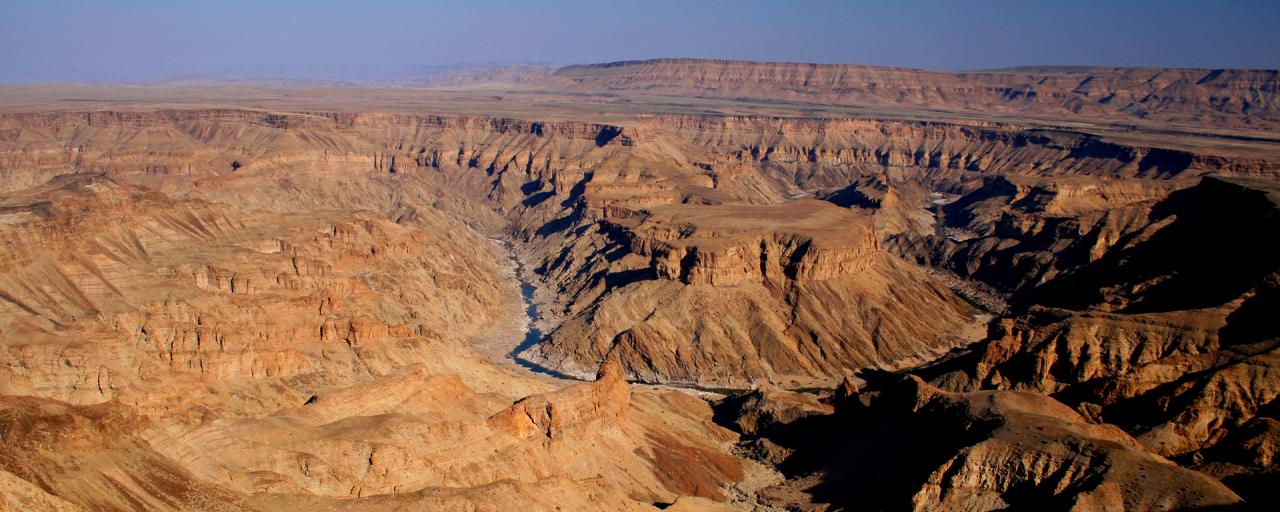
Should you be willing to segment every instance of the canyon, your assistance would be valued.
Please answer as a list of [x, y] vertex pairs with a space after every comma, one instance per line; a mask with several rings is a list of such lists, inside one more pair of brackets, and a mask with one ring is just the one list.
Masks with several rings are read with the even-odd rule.
[[199, 82], [142, 87], [0, 85], [0, 499], [0, 508], [51, 510], [984, 510], [1041, 506], [1077, 510], [1165, 510], [1276, 505], [1280, 331], [1270, 322], [1280, 284], [1280, 143], [1275, 71], [1047, 67], [956, 73], [858, 66], [661, 59], [547, 69], [519, 68], [439, 78], [437, 88], [287, 86]]

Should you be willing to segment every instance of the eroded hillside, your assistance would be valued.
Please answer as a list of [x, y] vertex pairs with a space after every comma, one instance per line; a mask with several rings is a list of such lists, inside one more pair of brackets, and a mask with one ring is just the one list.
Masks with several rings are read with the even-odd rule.
[[[1261, 106], [1251, 110], [1104, 102], [1074, 110], [1051, 89], [1080, 78], [1064, 71], [1034, 98], [1009, 98], [1016, 76], [971, 95], [954, 110], [1000, 108], [1006, 119], [791, 113], [746, 102], [731, 113], [632, 102], [621, 115], [589, 95], [577, 112], [555, 103], [542, 117], [539, 92], [513, 93], [513, 116], [480, 112], [465, 91], [440, 114], [414, 107], [340, 109], [178, 105], [12, 111], [0, 114], [0, 347], [3, 504], [97, 510], [458, 509], [784, 509], [949, 507], [982, 510], [1047, 501], [1081, 509], [1171, 509], [1266, 500], [1265, 483], [1274, 478], [1275, 332], [1266, 322], [1274, 287], [1275, 182], [1280, 159], [1267, 137], [1113, 128], [1143, 107], [1156, 118], [1220, 129], [1264, 130], [1272, 122], [1266, 73], [1222, 73], [1188, 91], [1192, 73], [1091, 70], [1128, 96], [1227, 90]], [[765, 97], [796, 80], [896, 84], [909, 78], [931, 84], [912, 105], [957, 95], [953, 80], [896, 70], [706, 65], [673, 81], [624, 65], [588, 70], [566, 67], [536, 87], [572, 77], [576, 88], [684, 87], [688, 81], [720, 84], [704, 96], [737, 96], [735, 83], [753, 83]], [[852, 468], [865, 456], [888, 458], [918, 441], [922, 458], [870, 473]], [[403, 98], [397, 92], [324, 90], [315, 97]], [[536, 319], [525, 315], [517, 278], [530, 282]], [[839, 98], [810, 97], [811, 102], [871, 102], [851, 88]], [[1062, 127], [1074, 120], [1105, 121], [1110, 129]], [[545, 336], [519, 343], [529, 321]], [[1142, 492], [1146, 477], [1169, 492]]]

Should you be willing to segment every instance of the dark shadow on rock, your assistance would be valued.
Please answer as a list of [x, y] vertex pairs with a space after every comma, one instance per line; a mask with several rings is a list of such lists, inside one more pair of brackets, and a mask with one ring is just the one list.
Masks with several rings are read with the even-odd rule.
[[752, 399], [752, 392], [728, 397], [713, 408], [713, 422], [744, 434], [744, 448], [767, 446], [787, 455], [776, 463], [776, 468], [789, 479], [815, 474], [822, 474], [821, 482], [806, 490], [814, 503], [831, 504], [834, 510], [910, 510], [911, 498], [930, 474], [963, 447], [973, 444], [988, 435], [993, 425], [967, 425], [964, 429], [945, 419], [964, 415], [941, 409], [913, 411], [920, 391], [912, 380], [890, 372], [871, 371], [860, 375], [866, 382], [863, 392], [844, 398], [827, 397], [835, 408], [835, 413], [804, 416], [790, 422], [764, 425], [759, 431], [743, 433], [736, 423], [745, 403]]
[[606, 125], [601, 127], [600, 131], [595, 138], [595, 143], [598, 147], [602, 147], [606, 145], [622, 134], [624, 128], [617, 126]]
[[1246, 473], [1225, 477], [1221, 481], [1245, 500], [1245, 504], [1235, 507], [1222, 507], [1195, 509], [1199, 510], [1234, 510], [1257, 511], [1273, 511], [1280, 510], [1280, 471], [1258, 473]]
[[1280, 337], [1280, 327], [1276, 323], [1276, 316], [1280, 311], [1280, 286], [1273, 282], [1263, 287], [1252, 297], [1244, 301], [1239, 308], [1227, 316], [1227, 324], [1219, 330], [1220, 341], [1225, 345], [1235, 345], [1250, 344], [1272, 338]]
[[543, 184], [540, 180], [532, 180], [521, 185], [520, 189], [523, 195], [531, 195], [542, 190]]
[[1204, 178], [1199, 185], [1174, 192], [1152, 208], [1148, 223], [1168, 223], [1153, 233], [1138, 232], [1123, 238], [1102, 258], [1032, 290], [1020, 301], [1083, 310], [1107, 300], [1104, 290], [1140, 289], [1125, 296], [1124, 313], [1143, 313], [1193, 309], [1220, 305], [1240, 296], [1263, 280], [1264, 276], [1280, 269], [1280, 247], [1273, 242], [1280, 233], [1280, 212], [1265, 191], [1224, 179]]
[[880, 205], [876, 203], [858, 189], [858, 185], [856, 183], [830, 193], [819, 196], [819, 198], [844, 208], [856, 207], [865, 208], [878, 208]]
[[623, 287], [636, 282], [651, 280], [657, 279], [656, 270], [651, 267], [646, 267], [642, 268], [608, 273], [604, 277], [606, 286], [606, 290], [610, 290]]
[[527, 207], [534, 207], [555, 196], [553, 192], [540, 192], [525, 198], [522, 202], [523, 205]]
[[570, 190], [569, 196], [561, 203], [561, 207], [567, 207], [574, 206], [585, 191], [586, 185], [594, 178], [594, 173], [589, 172], [584, 175], [582, 179], [576, 183], [574, 185]]
[[536, 234], [540, 236], [548, 236], [552, 234], [564, 231], [572, 227], [581, 217], [581, 209], [575, 209], [563, 216], [547, 222], [541, 226], [536, 230]]

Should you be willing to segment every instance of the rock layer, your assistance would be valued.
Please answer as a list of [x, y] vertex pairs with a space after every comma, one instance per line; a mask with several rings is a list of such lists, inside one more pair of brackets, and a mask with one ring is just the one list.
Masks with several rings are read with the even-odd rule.
[[550, 76], [547, 87], [580, 91], [643, 91], [647, 93], [688, 94], [706, 97], [777, 99], [784, 98], [823, 103], [925, 107], [936, 109], [1124, 119], [1154, 119], [1187, 123], [1275, 128], [1280, 97], [1276, 95], [1278, 74], [1275, 70], [1234, 70], [1074, 67], [1036, 67], [974, 72], [939, 72], [902, 68], [781, 62], [756, 62], [694, 59], [656, 59], [563, 67]]

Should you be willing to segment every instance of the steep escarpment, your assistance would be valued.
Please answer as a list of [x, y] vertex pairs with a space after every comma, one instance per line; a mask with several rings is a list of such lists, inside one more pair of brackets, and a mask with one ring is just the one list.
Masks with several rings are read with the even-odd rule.
[[[1206, 178], [1193, 187], [1175, 192], [1153, 206], [1148, 217], [1149, 225], [1142, 233], [1121, 240], [1118, 248], [1093, 263], [1036, 290], [1030, 300], [1049, 305], [1071, 307], [1104, 304], [1107, 309], [1135, 312], [1181, 310], [1227, 303], [1256, 287], [1276, 270], [1276, 251], [1264, 241], [1280, 229], [1280, 196], [1271, 182]], [[1191, 239], [1199, 242], [1186, 246]]]
[[879, 241], [866, 219], [812, 200], [800, 200], [769, 206], [714, 205], [695, 207], [673, 205], [646, 210], [640, 215], [613, 222], [612, 226], [626, 233], [632, 253], [653, 259], [657, 277], [693, 285], [730, 286], [752, 278], [785, 278], [802, 282], [819, 281], [863, 272], [870, 266], [879, 249]]
[[1261, 282], [1273, 269], [1272, 256], [1263, 239], [1276, 229], [1273, 185], [1270, 181], [1207, 177], [1198, 182], [1126, 180], [1035, 179], [1003, 176], [988, 178], [972, 192], [938, 208], [942, 222], [935, 234], [895, 234], [887, 243], [897, 253], [989, 283], [1011, 293], [1019, 302], [1075, 309], [1094, 308], [1107, 311], [1156, 312], [1201, 308], [1227, 303]]
[[1274, 70], [1219, 70], [1143, 68], [1024, 68], [978, 72], [933, 72], [915, 69], [847, 65], [683, 59], [656, 59], [563, 67], [552, 74], [544, 86], [564, 90], [603, 92], [629, 91], [725, 98], [789, 99], [823, 103], [921, 107], [957, 111], [1107, 119], [1133, 121], [1148, 119], [1194, 124], [1268, 129], [1276, 126], [1280, 104], [1277, 86], [1280, 75]]

